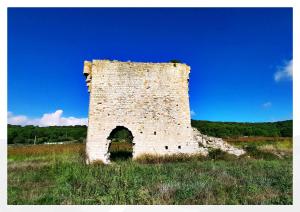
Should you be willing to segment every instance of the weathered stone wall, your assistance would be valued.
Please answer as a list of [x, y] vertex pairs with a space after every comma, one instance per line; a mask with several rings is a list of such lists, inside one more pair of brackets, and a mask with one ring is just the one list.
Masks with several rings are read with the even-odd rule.
[[124, 62], [101, 60], [94, 60], [91, 62], [85, 62], [84, 71], [88, 88], [90, 92], [88, 131], [86, 150], [88, 158], [88, 162], [92, 162], [96, 160], [101, 160], [107, 164], [109, 160], [108, 148], [110, 142], [107, 138], [113, 129], [119, 126], [123, 126], [129, 129], [132, 133], [134, 137], [133, 158], [137, 157], [143, 153], [158, 154], [185, 153], [195, 153], [199, 151], [198, 143], [193, 138], [189, 105], [188, 86], [190, 67], [184, 64], [162, 63], [140, 63]]

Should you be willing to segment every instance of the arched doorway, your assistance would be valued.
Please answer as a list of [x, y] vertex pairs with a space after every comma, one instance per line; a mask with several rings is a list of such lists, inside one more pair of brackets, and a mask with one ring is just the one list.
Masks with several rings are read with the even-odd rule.
[[110, 161], [125, 160], [131, 159], [133, 155], [133, 147], [134, 143], [133, 142], [133, 138], [134, 138], [131, 131], [127, 128], [123, 126], [118, 126], [112, 130], [110, 134], [107, 138], [110, 142], [108, 149], [109, 154], [110, 152], [110, 158], [109, 156]]

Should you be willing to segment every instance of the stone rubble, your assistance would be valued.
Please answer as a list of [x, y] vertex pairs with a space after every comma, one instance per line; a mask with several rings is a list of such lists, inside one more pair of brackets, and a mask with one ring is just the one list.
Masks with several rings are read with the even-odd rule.
[[229, 144], [221, 138], [218, 138], [205, 135], [200, 132], [195, 128], [193, 128], [193, 136], [194, 140], [198, 142], [200, 146], [201, 146], [208, 151], [208, 149], [212, 148], [213, 149], [219, 149], [230, 154], [237, 155], [235, 156], [240, 156], [246, 153], [243, 149], [240, 149]]

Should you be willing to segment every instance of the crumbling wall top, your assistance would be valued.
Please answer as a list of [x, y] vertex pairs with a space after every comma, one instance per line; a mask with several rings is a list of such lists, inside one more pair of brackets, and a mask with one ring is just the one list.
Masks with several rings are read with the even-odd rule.
[[85, 66], [91, 67], [93, 63], [94, 65], [101, 64], [106, 64], [110, 63], [123, 64], [147, 66], [147, 65], [152, 66], [171, 66], [180, 67], [184, 69], [185, 70], [190, 71], [190, 66], [189, 66], [184, 63], [165, 62], [156, 62], [158, 63], [150, 62], [137, 62], [127, 61], [109, 60], [94, 60], [90, 61], [86, 61], [84, 62]]
[[173, 67], [177, 70], [180, 70], [181, 73], [184, 73], [184, 75], [188, 75], [190, 72], [190, 66], [187, 65], [183, 63], [171, 62], [163, 62], [159, 63], [147, 62], [133, 62], [129, 61], [123, 62], [125, 61], [111, 60], [94, 60], [90, 61], [84, 61], [84, 65], [83, 74], [84, 74], [86, 78], [86, 82], [89, 92], [93, 74], [92, 71], [92, 67], [95, 66], [99, 67], [103, 67], [111, 65], [125, 66], [129, 66], [128, 71], [137, 71], [150, 70], [151, 72], [151, 68], [158, 68], [163, 70], [164, 69], [169, 69]]

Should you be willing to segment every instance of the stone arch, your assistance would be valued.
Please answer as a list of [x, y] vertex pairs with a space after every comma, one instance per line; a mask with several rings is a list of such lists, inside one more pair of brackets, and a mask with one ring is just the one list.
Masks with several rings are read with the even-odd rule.
[[[134, 152], [134, 146], [135, 142], [134, 141], [134, 137], [132, 131], [127, 128], [128, 127], [123, 126], [119, 125], [121, 126], [117, 126], [111, 130], [107, 138], [108, 143], [106, 152], [107, 157], [107, 161], [109, 162], [117, 157], [125, 159], [132, 158], [133, 158]], [[128, 144], [127, 148], [131, 148], [131, 153], [123, 150], [120, 150], [119, 155], [114, 155], [115, 153], [112, 154], [110, 148], [113, 142], [117, 141], [115, 140], [119, 140], [116, 142], [123, 142], [123, 140], [125, 144]]]

